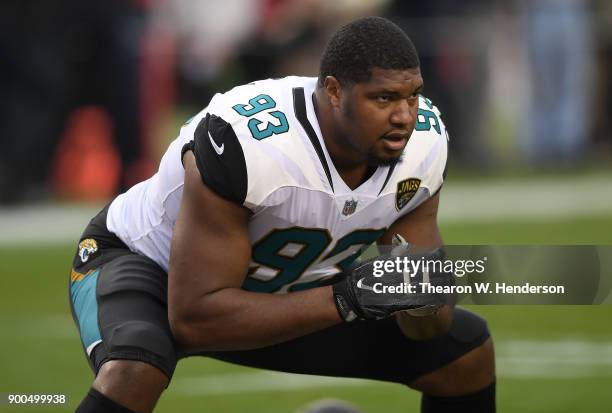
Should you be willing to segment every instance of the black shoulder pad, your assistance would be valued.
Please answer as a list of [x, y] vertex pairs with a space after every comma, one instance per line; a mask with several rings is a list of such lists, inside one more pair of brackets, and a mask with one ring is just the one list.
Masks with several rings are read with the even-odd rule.
[[223, 198], [236, 203], [243, 204], [246, 198], [248, 181], [246, 163], [242, 148], [231, 125], [218, 116], [208, 114], [199, 123], [194, 134], [194, 140], [185, 146], [182, 150], [192, 150], [195, 156], [197, 166], [203, 181], [207, 186]]

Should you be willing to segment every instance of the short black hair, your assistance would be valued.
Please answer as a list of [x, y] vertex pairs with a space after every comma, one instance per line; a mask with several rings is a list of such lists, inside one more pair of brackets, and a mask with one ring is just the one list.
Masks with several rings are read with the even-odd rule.
[[338, 29], [329, 41], [321, 59], [320, 70], [318, 82], [321, 88], [326, 76], [335, 76], [341, 84], [365, 82], [369, 80], [372, 68], [393, 69], [401, 70], [415, 68], [420, 65], [416, 48], [405, 32], [392, 22], [384, 18], [372, 16], [356, 20]]

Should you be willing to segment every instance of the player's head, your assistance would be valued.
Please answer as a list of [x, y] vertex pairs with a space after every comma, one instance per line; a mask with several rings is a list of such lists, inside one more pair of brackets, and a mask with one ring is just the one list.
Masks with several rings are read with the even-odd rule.
[[342, 27], [332, 36], [322, 57], [318, 82], [319, 89], [325, 90], [332, 106], [333, 119], [336, 137], [358, 156], [365, 156], [375, 163], [384, 164], [393, 162], [399, 158], [415, 125], [418, 108], [418, 96], [422, 89], [423, 83], [420, 72], [418, 54], [412, 42], [400, 28], [388, 20], [380, 17], [367, 17], [352, 22]]

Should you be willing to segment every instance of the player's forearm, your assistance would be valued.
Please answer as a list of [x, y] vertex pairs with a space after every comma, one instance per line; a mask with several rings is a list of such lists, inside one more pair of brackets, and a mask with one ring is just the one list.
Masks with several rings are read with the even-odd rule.
[[202, 297], [196, 304], [191, 305], [188, 311], [183, 310], [180, 315], [170, 310], [171, 327], [178, 343], [190, 350], [201, 351], [226, 351], [259, 348], [290, 340], [336, 324], [341, 321], [333, 301], [331, 287], [322, 287], [305, 291], [280, 295], [249, 292], [236, 288], [222, 289]]

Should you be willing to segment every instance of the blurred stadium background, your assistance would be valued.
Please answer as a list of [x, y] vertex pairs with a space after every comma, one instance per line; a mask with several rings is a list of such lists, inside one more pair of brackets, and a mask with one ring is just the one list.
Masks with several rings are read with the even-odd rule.
[[[122, 0], [60, 1], [8, 0], [0, 2], [0, 142], [0, 324], [3, 330], [0, 341], [0, 393], [67, 393], [70, 405], [53, 411], [73, 411], [92, 381], [68, 308], [67, 279], [77, 237], [93, 214], [115, 194], [152, 174], [164, 149], [184, 121], [203, 108], [213, 94], [255, 79], [293, 74], [316, 75], [318, 58], [326, 39], [337, 26], [360, 15], [387, 15], [407, 30], [420, 52], [427, 94], [441, 110], [451, 135], [451, 161], [440, 213], [441, 230], [448, 244], [612, 244], [612, 4], [604, 0], [487, 0], [410, 2], [397, 0], [223, 0]], [[497, 343], [499, 411], [544, 412], [607, 411], [612, 403], [612, 306], [473, 306], [474, 311], [486, 316]], [[366, 412], [418, 411], [418, 394], [393, 384], [282, 375], [199, 358], [180, 362], [173, 384], [159, 402], [158, 412], [292, 412], [299, 406], [324, 396], [352, 401]], [[27, 407], [10, 407], [0, 402], [0, 411], [29, 411]]]

